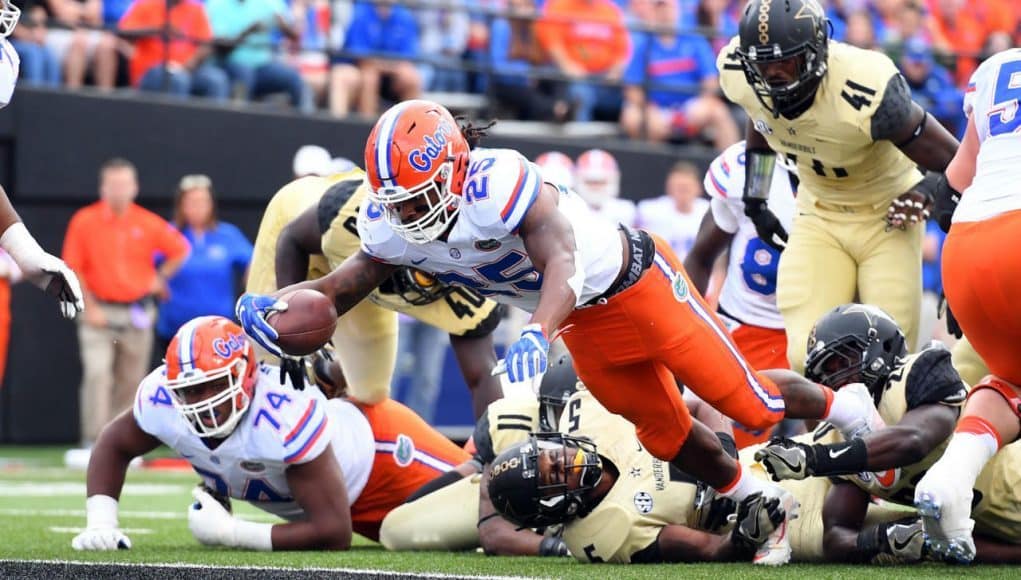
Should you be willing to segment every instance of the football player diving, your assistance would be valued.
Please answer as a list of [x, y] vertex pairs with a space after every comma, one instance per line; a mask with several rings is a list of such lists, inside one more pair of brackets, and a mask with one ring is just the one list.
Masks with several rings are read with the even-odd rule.
[[[744, 208], [763, 240], [783, 251], [778, 272], [777, 302], [787, 327], [789, 359], [793, 370], [801, 372], [804, 365], [804, 346], [813, 323], [832, 307], [856, 300], [877, 305], [889, 312], [904, 330], [909, 350], [916, 349], [921, 295], [921, 247], [924, 231], [922, 225], [938, 197], [946, 195], [946, 188], [936, 187], [959, 142], [912, 99], [906, 82], [890, 58], [880, 52], [861, 49], [829, 39], [830, 23], [816, 0], [751, 0], [745, 7], [739, 25], [739, 34], [718, 55], [721, 87], [728, 98], [748, 113], [746, 178], [743, 194]], [[777, 152], [796, 162], [800, 179], [796, 214], [790, 236], [767, 205]], [[924, 178], [917, 165], [930, 172]]]
[[[755, 454], [776, 479], [801, 479], [812, 476], [837, 478], [823, 508], [826, 558], [835, 561], [871, 561], [878, 556], [896, 556], [899, 561], [916, 561], [927, 554], [921, 541], [921, 521], [914, 519], [881, 526], [862, 526], [862, 519], [872, 497], [907, 506], [913, 505], [916, 484], [943, 454], [969, 390], [952, 365], [949, 351], [937, 344], [912, 355], [907, 354], [904, 336], [891, 317], [874, 306], [851, 304], [838, 307], [820, 319], [812, 331], [806, 363], [806, 378], [845, 392], [859, 392], [876, 405], [877, 413], [856, 432], [843, 431], [842, 442], [827, 444], [814, 444], [784, 439], [773, 440]], [[975, 485], [972, 516], [976, 523], [977, 562], [1021, 562], [1021, 493], [1013, 483], [1021, 458], [1021, 446], [1008, 445], [984, 468]], [[807, 380], [791, 373], [771, 372], [771, 377], [781, 382]]]
[[[25, 226], [4, 189], [0, 187], [0, 245], [12, 258], [29, 281], [58, 300], [62, 315], [67, 319], [73, 318], [84, 309], [84, 299], [79, 280], [73, 271], [60, 259], [44, 251]], [[20, 9], [10, 0], [0, 0], [0, 108], [7, 106], [11, 101], [20, 70], [20, 61], [18, 53], [8, 39], [15, 29], [21, 14]]]
[[[383, 517], [426, 483], [468, 461], [469, 455], [426, 424], [408, 408], [391, 399], [370, 407], [339, 398], [328, 399], [315, 387], [297, 391], [287, 382], [280, 384], [276, 367], [258, 363], [254, 347], [235, 323], [223, 317], [207, 316], [186, 322], [169, 344], [165, 362], [141, 382], [132, 409], [121, 414], [104, 428], [92, 452], [87, 473], [86, 528], [71, 541], [75, 550], [130, 549], [132, 542], [118, 524], [118, 502], [130, 460], [165, 444], [187, 460], [205, 484], [192, 492], [196, 502], [188, 509], [188, 528], [201, 544], [253, 550], [347, 550], [355, 533], [377, 540]], [[287, 521], [279, 524], [259, 523], [235, 517], [231, 512], [231, 500], [243, 500]]]
[[[368, 297], [339, 318], [333, 338], [334, 354], [347, 382], [347, 396], [365, 403], [376, 403], [388, 397], [397, 351], [398, 312], [407, 314], [449, 333], [451, 346], [472, 396], [475, 418], [479, 416], [490, 402], [502, 396], [499, 379], [488, 372], [496, 362], [492, 334], [500, 320], [500, 309], [496, 303], [467, 288], [454, 288], [412, 268], [398, 269]], [[302, 177], [288, 184], [275, 194], [266, 209], [256, 240], [247, 292], [266, 293], [299, 282], [321, 278], [358, 250], [360, 243], [356, 222], [359, 207], [367, 202], [363, 170], [356, 169], [325, 177]], [[284, 357], [283, 367], [293, 366], [293, 360]], [[320, 375], [338, 377], [334, 370]]]

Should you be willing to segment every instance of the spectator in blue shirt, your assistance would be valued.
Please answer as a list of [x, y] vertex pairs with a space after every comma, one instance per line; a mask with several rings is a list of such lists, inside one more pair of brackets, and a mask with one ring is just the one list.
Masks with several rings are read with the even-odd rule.
[[278, 30], [289, 39], [296, 40], [300, 37], [292, 21], [288, 8], [282, 0], [208, 0], [206, 7], [212, 31], [221, 51], [218, 64], [224, 68], [233, 83], [240, 86], [246, 98], [254, 100], [272, 93], [287, 93], [293, 106], [311, 108], [311, 99], [297, 70], [277, 59], [273, 33]]
[[632, 57], [624, 77], [624, 105], [621, 116], [622, 129], [634, 139], [644, 134], [650, 141], [687, 140], [711, 132], [714, 146], [721, 151], [739, 139], [737, 125], [723, 101], [717, 97], [718, 79], [714, 53], [708, 41], [702, 36], [677, 32], [674, 23], [678, 22], [676, 0], [653, 0], [654, 5], [646, 23], [654, 32], [636, 32], [632, 40], [633, 48]]
[[949, 72], [944, 68], [935, 62], [931, 47], [927, 42], [920, 38], [911, 38], [905, 45], [899, 62], [900, 68], [911, 89], [913, 99], [929, 112], [953, 134], [962, 134], [966, 123], [963, 113], [963, 93], [955, 84]]
[[157, 340], [155, 355], [159, 359], [177, 330], [187, 321], [197, 316], [218, 315], [233, 318], [234, 303], [238, 292], [237, 282], [246, 275], [253, 249], [252, 244], [236, 226], [217, 220], [216, 205], [210, 178], [204, 175], [188, 175], [181, 179], [175, 199], [173, 222], [191, 244], [191, 253], [179, 270], [168, 282], [169, 298], [160, 305], [156, 328]]
[[536, 0], [509, 0], [506, 8], [511, 17], [494, 19], [490, 31], [490, 63], [494, 72], [490, 81], [493, 85], [491, 92], [502, 107], [510, 109], [516, 119], [563, 122], [569, 120], [572, 110], [566, 98], [566, 86], [562, 83], [543, 81], [530, 77], [532, 70], [553, 70], [546, 55], [542, 52], [536, 37], [532, 19], [537, 13]]
[[367, 3], [356, 3], [353, 15], [345, 36], [343, 51], [348, 54], [335, 58], [331, 72], [331, 111], [338, 115], [346, 114], [353, 102], [357, 102], [357, 112], [367, 116], [374, 116], [379, 113], [381, 96], [389, 101], [398, 102], [419, 97], [422, 90], [422, 80], [415, 63], [405, 59], [415, 58], [419, 49], [419, 33], [414, 13], [397, 4], [386, 2], [377, 4]]

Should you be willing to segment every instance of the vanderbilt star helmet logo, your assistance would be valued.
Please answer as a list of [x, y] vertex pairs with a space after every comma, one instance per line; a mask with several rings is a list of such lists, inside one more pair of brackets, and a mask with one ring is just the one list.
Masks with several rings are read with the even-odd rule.
[[803, 0], [800, 8], [794, 17], [795, 20], [802, 19], [810, 19], [816, 22], [824, 16], [821, 6], [814, 0]]

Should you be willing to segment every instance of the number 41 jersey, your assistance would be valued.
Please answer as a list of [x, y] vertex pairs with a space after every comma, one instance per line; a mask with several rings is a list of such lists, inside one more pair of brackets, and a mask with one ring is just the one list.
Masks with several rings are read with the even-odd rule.
[[[734, 234], [729, 250], [727, 272], [719, 301], [721, 309], [744, 324], [773, 329], [785, 328], [776, 304], [777, 273], [781, 254], [759, 238], [752, 220], [745, 215], [742, 198], [745, 179], [745, 143], [740, 142], [729, 147], [711, 163], [704, 180], [705, 190], [710, 193], [713, 219], [721, 230]], [[795, 199], [790, 175], [778, 158], [771, 185], [768, 206], [787, 231], [791, 231], [795, 205]]]
[[374, 437], [368, 420], [353, 404], [339, 399], [326, 399], [316, 387], [297, 392], [288, 384], [280, 385], [277, 367], [262, 365], [259, 370], [253, 397], [246, 412], [232, 433], [216, 449], [210, 449], [191, 429], [186, 419], [173, 405], [169, 391], [165, 386], [165, 366], [160, 366], [143, 380], [137, 392], [133, 411], [136, 422], [142, 430], [157, 438], [188, 461], [208, 486], [224, 496], [247, 501], [254, 506], [289, 520], [305, 518], [302, 507], [295, 501], [287, 483], [285, 471], [290, 466], [307, 462], [319, 456], [331, 445], [344, 477], [349, 503], [353, 505], [365, 487], [372, 468], [375, 452]]
[[[363, 251], [374, 258], [390, 264], [411, 266], [432, 274], [448, 284], [470, 288], [485, 296], [533, 312], [537, 305], [543, 277], [534, 268], [518, 232], [523, 220], [540, 194], [543, 182], [538, 168], [516, 151], [507, 149], [476, 149], [471, 151], [469, 167], [460, 202], [460, 211], [446, 239], [422, 244], [410, 243], [393, 232], [380, 207], [374, 203], [363, 204], [358, 215], [358, 229]], [[559, 186], [558, 210], [571, 224], [577, 251], [575, 255], [576, 271], [584, 273], [583, 285], [575, 303], [580, 305], [602, 294], [618, 275], [622, 262], [621, 240], [614, 225], [594, 214], [577, 194]]]

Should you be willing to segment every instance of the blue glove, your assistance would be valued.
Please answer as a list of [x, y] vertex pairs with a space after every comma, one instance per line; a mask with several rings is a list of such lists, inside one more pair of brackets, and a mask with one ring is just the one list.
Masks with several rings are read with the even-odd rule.
[[239, 298], [236, 305], [236, 316], [247, 335], [263, 348], [271, 354], [278, 357], [284, 356], [283, 352], [275, 343], [279, 336], [277, 332], [266, 320], [267, 316], [274, 312], [284, 312], [287, 308], [287, 304], [270, 296], [246, 293]]
[[509, 379], [512, 384], [539, 378], [546, 372], [548, 365], [548, 359], [549, 343], [539, 324], [530, 324], [523, 327], [520, 338], [508, 347], [505, 356], [505, 363]]

